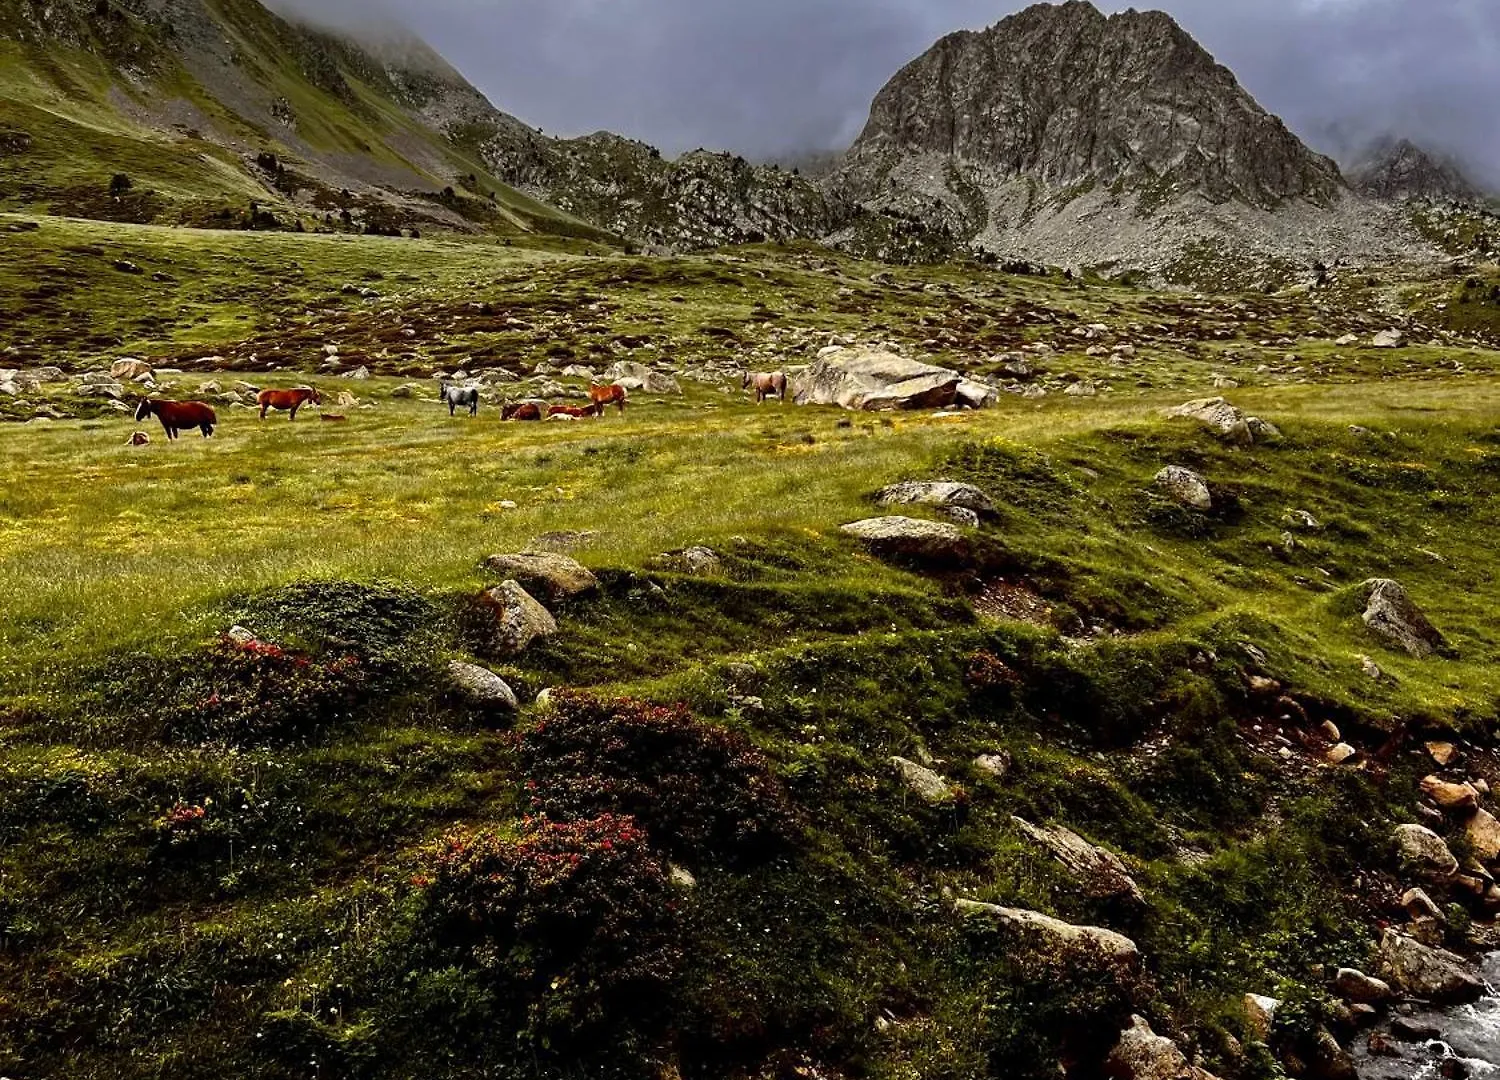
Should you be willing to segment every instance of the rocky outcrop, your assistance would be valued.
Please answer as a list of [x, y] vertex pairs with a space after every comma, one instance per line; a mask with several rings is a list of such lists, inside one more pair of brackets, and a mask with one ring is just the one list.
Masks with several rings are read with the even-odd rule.
[[1248, 415], [1221, 397], [1192, 401], [1166, 411], [1169, 417], [1195, 420], [1230, 442], [1242, 446], [1278, 441], [1282, 435], [1275, 426], [1260, 418]]
[[1358, 601], [1363, 607], [1362, 620], [1371, 630], [1391, 644], [1404, 650], [1415, 658], [1424, 659], [1447, 650], [1446, 640], [1409, 596], [1401, 583], [1388, 579], [1371, 579], [1360, 586], [1357, 592]]
[[1355, 190], [1377, 199], [1400, 202], [1416, 199], [1437, 202], [1476, 203], [1484, 198], [1457, 163], [1426, 151], [1406, 139], [1387, 139], [1369, 148], [1360, 160], [1347, 171], [1347, 179]]
[[1091, 844], [1067, 828], [1059, 826], [1039, 827], [1014, 816], [1011, 820], [1025, 836], [1045, 849], [1078, 880], [1084, 895], [1097, 900], [1127, 900], [1135, 904], [1144, 904], [1144, 897], [1122, 860], [1113, 853]]
[[1140, 952], [1134, 941], [1120, 934], [1103, 928], [1073, 925], [1034, 911], [1004, 907], [963, 899], [954, 902], [957, 913], [966, 918], [988, 920], [1043, 949], [1074, 951], [1093, 955], [1108, 965], [1126, 969], [1136, 969], [1140, 963]]
[[995, 503], [981, 489], [970, 484], [941, 481], [928, 482], [905, 482], [887, 487], [876, 494], [875, 501], [881, 508], [908, 505], [923, 505], [946, 509], [957, 508], [971, 511], [982, 517], [992, 517], [998, 512]]
[[1256, 206], [1272, 206], [1291, 198], [1330, 200], [1341, 186], [1335, 163], [1309, 150], [1282, 122], [1264, 111], [1225, 69], [1165, 13], [1129, 11], [1109, 18], [1088, 2], [1073, 2], [1035, 5], [984, 31], [953, 33], [896, 75], [877, 96], [867, 125], [851, 152], [849, 170], [866, 189], [884, 180], [900, 157], [922, 155], [975, 164], [1001, 176], [1026, 176], [1058, 188], [1085, 183], [1159, 185], [1197, 192], [1214, 201], [1236, 200]]
[[795, 402], [800, 405], [829, 405], [855, 411], [882, 411], [948, 408], [956, 402], [959, 386], [965, 380], [958, 373], [879, 350], [837, 349], [819, 358], [793, 381], [791, 389]]

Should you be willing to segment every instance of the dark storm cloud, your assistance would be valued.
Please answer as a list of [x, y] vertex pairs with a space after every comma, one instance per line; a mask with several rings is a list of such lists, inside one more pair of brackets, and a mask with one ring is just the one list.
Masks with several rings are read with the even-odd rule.
[[[384, 9], [425, 38], [504, 109], [551, 132], [574, 135], [603, 128], [638, 137], [675, 152], [703, 145], [763, 157], [845, 146], [858, 133], [875, 92], [899, 68], [951, 29], [984, 27], [1025, 5], [1014, 0], [281, 0], [319, 18], [358, 24]], [[1491, 181], [1500, 181], [1500, 149], [1493, 104], [1500, 95], [1500, 4], [1493, 0], [1161, 0], [1159, 5], [1172, 13], [1269, 108], [1320, 149], [1341, 155], [1381, 133], [1405, 135], [1466, 158]]]

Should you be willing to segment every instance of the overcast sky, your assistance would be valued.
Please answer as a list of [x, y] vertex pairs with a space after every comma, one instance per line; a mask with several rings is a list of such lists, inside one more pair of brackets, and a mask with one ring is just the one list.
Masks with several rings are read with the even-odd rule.
[[[1026, 5], [1015, 0], [278, 0], [325, 19], [360, 22], [382, 7], [430, 43], [503, 109], [551, 133], [570, 135], [605, 129], [643, 139], [672, 154], [704, 145], [760, 158], [846, 147], [860, 131], [873, 96], [891, 75], [950, 30], [985, 27]], [[1158, 0], [1184, 25], [1269, 108], [1314, 146], [1338, 156], [1382, 133], [1404, 135], [1464, 158], [1491, 183], [1500, 180], [1500, 0]], [[1104, 0], [1107, 11], [1126, 6]]]

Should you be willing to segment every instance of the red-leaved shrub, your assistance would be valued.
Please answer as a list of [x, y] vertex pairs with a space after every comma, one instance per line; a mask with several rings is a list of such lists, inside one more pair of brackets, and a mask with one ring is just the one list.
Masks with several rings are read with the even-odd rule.
[[576, 820], [609, 813], [631, 815], [650, 835], [653, 842], [677, 856], [735, 861], [769, 855], [795, 835], [795, 814], [784, 787], [763, 755], [743, 736], [698, 720], [683, 706], [660, 707], [629, 699], [604, 700], [577, 693], [558, 694], [552, 713], [519, 736], [519, 751], [534, 809], [556, 820]]
[[628, 817], [607, 815], [567, 824], [532, 818], [518, 836], [471, 830], [454, 831], [443, 840], [415, 884], [422, 890], [436, 944], [486, 972], [495, 984], [498, 999], [525, 1011], [514, 1022], [544, 1043], [554, 1034], [576, 1037], [591, 1027], [627, 1025], [639, 1033], [660, 1017], [679, 963], [676, 905], [666, 866], [648, 843], [643, 831]]

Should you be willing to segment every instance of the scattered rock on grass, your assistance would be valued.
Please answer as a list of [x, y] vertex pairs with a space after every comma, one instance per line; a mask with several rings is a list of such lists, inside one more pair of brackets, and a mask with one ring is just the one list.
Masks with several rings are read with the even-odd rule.
[[958, 564], [968, 561], [972, 555], [972, 544], [957, 525], [893, 516], [860, 521], [841, 526], [844, 532], [858, 539], [873, 553], [883, 557], [908, 559], [937, 564]]
[[1416, 658], [1424, 659], [1447, 649], [1447, 642], [1413, 601], [1399, 582], [1389, 579], [1371, 579], [1360, 586], [1357, 595], [1364, 608], [1362, 619], [1371, 630]]
[[1174, 501], [1191, 509], [1206, 511], [1213, 509], [1212, 495], [1205, 480], [1194, 471], [1178, 466], [1169, 466], [1157, 474], [1153, 485]]
[[993, 516], [998, 512], [995, 504], [982, 490], [971, 484], [942, 481], [910, 482], [892, 485], [877, 493], [875, 500], [880, 507], [891, 507], [901, 505], [927, 505], [946, 509], [961, 508], [982, 516]]
[[1092, 899], [1127, 899], [1137, 904], [1144, 903], [1144, 897], [1122, 860], [1113, 853], [1092, 844], [1067, 828], [1059, 826], [1038, 827], [1018, 817], [1012, 817], [1012, 821], [1023, 834], [1046, 850], [1078, 879], [1086, 896]]
[[819, 357], [807, 370], [796, 377], [791, 391], [798, 405], [833, 405], [856, 411], [908, 410], [951, 407], [957, 399], [959, 387], [965, 380], [956, 372], [911, 360], [883, 350], [860, 350], [839, 348]]
[[1221, 436], [1241, 446], [1250, 446], [1256, 443], [1274, 442], [1281, 438], [1281, 433], [1275, 426], [1258, 417], [1249, 416], [1222, 397], [1191, 401], [1166, 412], [1169, 417], [1193, 419], [1203, 424]]
[[592, 592], [600, 586], [595, 575], [576, 560], [558, 552], [522, 552], [492, 555], [485, 560], [484, 567], [488, 570], [517, 582], [527, 591], [549, 604], [554, 604]]
[[1132, 940], [1114, 931], [1096, 927], [1073, 925], [1035, 911], [1003, 907], [959, 898], [955, 903], [955, 910], [960, 916], [990, 920], [1011, 931], [1031, 938], [1039, 945], [1052, 950], [1067, 950], [1095, 957], [1113, 967], [1136, 968], [1140, 962], [1139, 948]]
[[515, 655], [521, 653], [539, 638], [551, 637], [558, 632], [558, 626], [553, 616], [516, 581], [509, 580], [481, 595], [480, 605], [494, 621], [490, 639], [496, 650], [503, 655]]
[[1444, 882], [1451, 879], [1460, 870], [1458, 861], [1441, 837], [1424, 826], [1413, 824], [1405, 824], [1397, 827], [1394, 834], [1402, 859], [1410, 869], [1430, 881]]
[[681, 550], [662, 554], [653, 560], [654, 566], [667, 572], [696, 577], [717, 577], [723, 573], [722, 560], [718, 553], [704, 546], [694, 546]]
[[449, 666], [449, 676], [457, 692], [469, 705], [498, 712], [513, 713], [519, 708], [519, 701], [514, 691], [500, 676], [485, 668], [465, 662], [453, 661]]
[[891, 764], [908, 787], [927, 802], [934, 804], [940, 804], [952, 801], [955, 794], [953, 787], [942, 777], [934, 771], [922, 765], [898, 756], [890, 758]]

